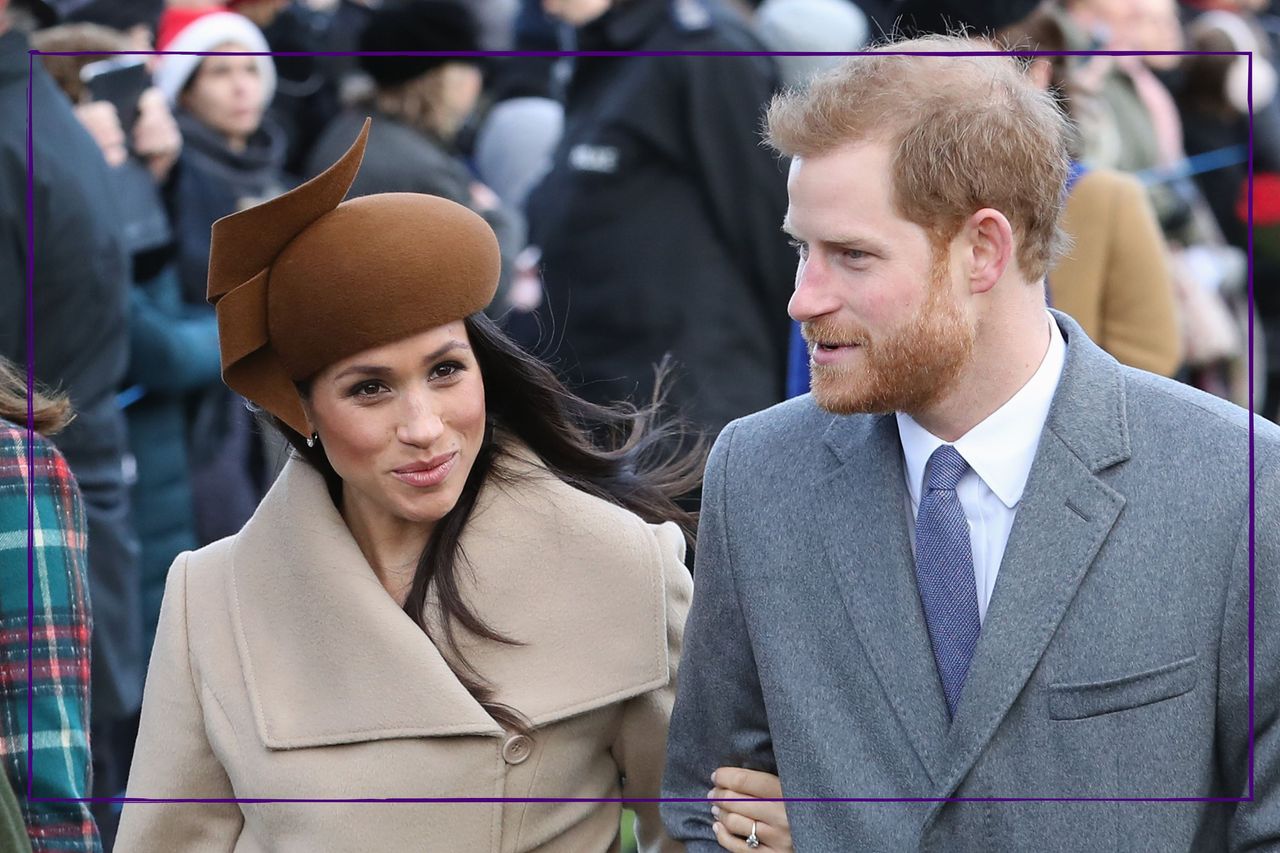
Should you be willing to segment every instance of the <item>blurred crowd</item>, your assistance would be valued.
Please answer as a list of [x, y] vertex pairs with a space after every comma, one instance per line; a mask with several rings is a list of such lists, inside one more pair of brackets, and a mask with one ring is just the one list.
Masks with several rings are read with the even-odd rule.
[[[491, 313], [521, 344], [547, 357], [588, 400], [649, 402], [659, 364], [671, 373], [666, 400], [706, 433], [807, 388], [807, 357], [786, 314], [796, 258], [779, 227], [786, 209], [785, 168], [758, 142], [762, 108], [781, 86], [799, 86], [839, 57], [528, 55], [540, 51], [855, 52], [887, 32], [969, 31], [976, 50], [1157, 52], [1149, 55], [1027, 55], [1027, 73], [1055, 93], [1076, 127], [1066, 221], [1075, 249], [1049, 276], [1050, 300], [1120, 361], [1196, 385], [1274, 418], [1280, 405], [1280, 110], [1272, 61], [1280, 34], [1280, 9], [1265, 0], [1077, 0], [990, 3], [971, 0], [234, 0], [221, 7], [185, 0], [0, 0], [0, 356], [20, 365], [33, 360], [36, 381], [69, 394], [77, 418], [56, 439], [86, 500], [93, 627], [91, 702], [92, 774], [67, 773], [52, 797], [122, 796], [166, 573], [175, 555], [238, 531], [271, 483], [284, 453], [257, 430], [251, 410], [221, 383], [215, 317], [205, 298], [212, 222], [272, 198], [334, 163], [372, 115], [367, 155], [351, 193], [424, 192], [460, 201], [484, 216], [500, 239], [504, 274]], [[27, 802], [25, 713], [4, 715], [0, 757], [38, 849], [110, 849], [117, 807], [77, 804]], [[26, 685], [25, 667], [0, 674], [0, 705], [13, 710]], [[27, 195], [28, 48], [41, 50], [30, 70], [34, 180]], [[404, 51], [520, 51], [508, 56], [354, 56]], [[26, 654], [26, 632], [4, 639], [6, 662]], [[1250, 51], [1252, 56], [1178, 55], [1177, 51]], [[1249, 300], [1250, 213], [1255, 300]], [[34, 304], [24, 294], [31, 262]]]

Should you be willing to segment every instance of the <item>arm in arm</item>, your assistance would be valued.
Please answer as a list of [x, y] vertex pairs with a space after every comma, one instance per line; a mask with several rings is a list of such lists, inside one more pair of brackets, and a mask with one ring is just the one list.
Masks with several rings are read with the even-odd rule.
[[721, 850], [712, 830], [713, 819], [705, 797], [712, 786], [712, 772], [723, 765], [776, 772], [771, 739], [749, 634], [738, 600], [727, 512], [728, 472], [735, 425], [731, 424], [715, 443], [706, 469], [696, 559], [693, 603], [686, 628], [683, 664], [671, 723], [663, 797], [695, 800], [662, 804], [662, 816], [672, 837], [687, 844], [690, 853]]
[[[668, 730], [676, 686], [676, 679], [685, 625], [692, 593], [692, 579], [683, 561], [684, 537], [672, 522], [654, 528], [664, 557], [667, 631], [670, 678], [665, 686], [628, 701], [618, 736], [611, 748], [624, 778], [622, 793], [623, 798], [657, 798], [660, 794]], [[635, 803], [630, 806], [636, 813], [635, 831], [639, 850], [643, 853], [676, 853], [684, 848], [668, 836], [660, 821], [657, 803]]]

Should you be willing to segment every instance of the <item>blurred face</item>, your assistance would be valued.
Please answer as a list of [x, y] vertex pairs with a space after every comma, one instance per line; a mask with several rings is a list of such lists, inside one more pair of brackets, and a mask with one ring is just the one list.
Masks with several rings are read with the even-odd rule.
[[1099, 23], [1105, 26], [1111, 35], [1107, 45], [1108, 49], [1135, 49], [1132, 43], [1134, 29], [1138, 26], [1140, 14], [1133, 0], [1083, 0], [1071, 8], [1072, 12], [1091, 24]]
[[[228, 139], [233, 145], [242, 145], [260, 125], [265, 107], [265, 86], [260, 74], [256, 56], [225, 56], [213, 55], [204, 58], [197, 69], [189, 86], [181, 98], [182, 105], [204, 124]], [[218, 47], [217, 51], [246, 51], [251, 49], [237, 44], [225, 44]]]
[[484, 439], [486, 413], [483, 381], [461, 320], [400, 341], [365, 351], [331, 365], [313, 378], [306, 410], [331, 465], [343, 480], [343, 514], [385, 527], [408, 525], [430, 528], [455, 506]]
[[811, 389], [818, 404], [834, 413], [921, 411], [939, 399], [971, 358], [976, 332], [951, 278], [949, 257], [945, 252], [936, 264], [926, 229], [901, 217], [893, 207], [889, 147], [882, 143], [861, 143], [811, 158], [793, 158], [788, 181], [789, 206], [785, 226], [797, 247], [799, 260], [789, 314], [800, 323], [810, 349]]
[[582, 27], [600, 17], [612, 6], [613, 0], [542, 0], [543, 9], [546, 14], [563, 22], [573, 27]]
[[473, 65], [464, 63], [447, 63], [435, 71], [439, 76], [439, 102], [436, 106], [436, 111], [443, 135], [447, 138], [455, 134], [473, 111], [482, 89], [483, 75], [479, 68]]
[[[1181, 50], [1185, 48], [1181, 25], [1174, 0], [1134, 0], [1135, 18], [1131, 42], [1135, 50], [1168, 51]], [[1158, 70], [1166, 70], [1177, 66], [1180, 60], [1178, 56], [1147, 56], [1142, 59], [1150, 66]]]

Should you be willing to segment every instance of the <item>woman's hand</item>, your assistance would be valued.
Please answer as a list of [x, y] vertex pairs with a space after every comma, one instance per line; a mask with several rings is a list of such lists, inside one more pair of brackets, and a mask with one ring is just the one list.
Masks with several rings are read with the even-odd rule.
[[[712, 802], [712, 813], [716, 820], [713, 826], [718, 841], [722, 848], [739, 853], [790, 853], [794, 850], [784, 803], [763, 801], [783, 797], [780, 782], [776, 775], [760, 771], [721, 767], [713, 775], [714, 788], [707, 794], [710, 800], [754, 798], [755, 801]], [[753, 830], [758, 843], [756, 847], [750, 847], [747, 841]]]

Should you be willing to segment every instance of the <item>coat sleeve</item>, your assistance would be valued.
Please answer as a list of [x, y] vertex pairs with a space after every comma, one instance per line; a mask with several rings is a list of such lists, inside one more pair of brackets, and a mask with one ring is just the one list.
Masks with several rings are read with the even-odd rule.
[[[132, 290], [130, 323], [131, 345], [129, 379], [157, 392], [174, 394], [197, 390], [220, 380], [220, 359], [216, 315], [205, 305], [198, 315], [194, 312], [177, 316], [157, 305], [152, 295], [139, 286]], [[178, 301], [180, 285], [174, 269], [161, 274], [172, 277], [173, 297]]]
[[[228, 799], [236, 796], [229, 779], [208, 740], [198, 676], [192, 671], [188, 635], [187, 554], [180, 555], [169, 573], [146, 683], [139, 732], [127, 789], [127, 797], [170, 799]], [[117, 842], [118, 849], [146, 853], [201, 853], [234, 849], [244, 819], [237, 803], [184, 803], [130, 802], [124, 806]]]
[[1280, 522], [1275, 508], [1280, 507], [1280, 460], [1272, 453], [1269, 464], [1258, 458], [1255, 486], [1254, 567], [1253, 753], [1249, 755], [1250, 739], [1248, 618], [1249, 614], [1249, 524], [1244, 523], [1231, 570], [1232, 583], [1225, 609], [1219, 664], [1219, 732], [1220, 773], [1228, 787], [1224, 795], [1253, 799], [1236, 805], [1231, 821], [1227, 851], [1240, 853], [1280, 849], [1280, 633], [1274, 629], [1280, 614]]
[[1113, 230], [1101, 308], [1101, 327], [1098, 343], [1122, 363], [1165, 376], [1172, 376], [1182, 361], [1182, 335], [1178, 320], [1168, 251], [1153, 209], [1141, 185], [1130, 176], [1116, 175], [1111, 196]]
[[[686, 619], [692, 594], [692, 580], [684, 562], [684, 538], [674, 523], [667, 523], [654, 528], [663, 554], [669, 668], [670, 677], [666, 686], [627, 701], [612, 752], [623, 777], [622, 798], [657, 798], [660, 794], [667, 736]], [[685, 849], [670, 838], [661, 824], [657, 803], [635, 803], [628, 806], [636, 812], [635, 830], [639, 853], [674, 853]]]
[[711, 786], [711, 773], [721, 765], [777, 772], [756, 664], [734, 577], [733, 554], [726, 511], [731, 448], [736, 426], [730, 423], [713, 447], [706, 471], [694, 573], [695, 593], [686, 630], [680, 685], [672, 715], [663, 798], [689, 798], [696, 802], [664, 802], [661, 813], [671, 835], [697, 853], [721, 850], [711, 829], [710, 805], [704, 799]]

